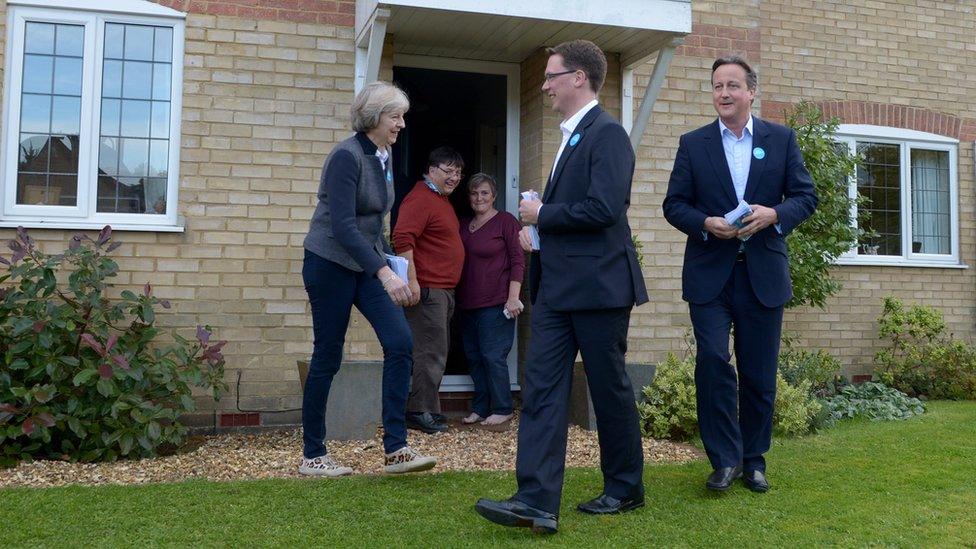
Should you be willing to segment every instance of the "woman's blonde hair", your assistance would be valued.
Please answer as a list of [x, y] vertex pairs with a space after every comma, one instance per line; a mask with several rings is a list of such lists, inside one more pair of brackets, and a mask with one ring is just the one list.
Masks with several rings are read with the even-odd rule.
[[366, 132], [378, 126], [381, 114], [391, 112], [405, 113], [409, 108], [409, 101], [405, 93], [398, 87], [390, 83], [382, 81], [376, 81], [365, 86], [356, 96], [351, 107], [352, 130], [359, 132]]

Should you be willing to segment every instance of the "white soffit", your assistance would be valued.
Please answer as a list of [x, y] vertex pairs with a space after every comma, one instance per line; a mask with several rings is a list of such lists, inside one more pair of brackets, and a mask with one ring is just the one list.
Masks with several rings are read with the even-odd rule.
[[533, 0], [396, 0], [381, 2], [374, 0], [357, 0], [356, 15], [357, 42], [363, 44], [370, 31], [371, 20], [378, 9], [389, 13], [386, 32], [394, 35], [398, 53], [509, 62], [520, 62], [540, 47], [578, 38], [591, 40], [606, 51], [620, 53], [623, 66], [632, 66], [670, 43], [673, 39], [691, 33], [691, 0], [609, 0], [601, 1]]

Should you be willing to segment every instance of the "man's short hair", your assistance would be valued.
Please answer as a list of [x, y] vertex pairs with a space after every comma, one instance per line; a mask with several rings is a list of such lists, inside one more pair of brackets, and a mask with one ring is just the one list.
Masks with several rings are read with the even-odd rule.
[[441, 164], [463, 170], [464, 166], [464, 162], [462, 156], [455, 150], [448, 146], [441, 146], [431, 151], [429, 155], [427, 167], [428, 172], [433, 168], [441, 165]]
[[403, 114], [409, 109], [409, 101], [405, 93], [395, 85], [381, 81], [376, 81], [365, 86], [355, 97], [351, 107], [351, 123], [353, 131], [366, 132], [378, 126], [381, 114], [389, 112]]
[[587, 40], [579, 39], [565, 42], [554, 47], [546, 48], [548, 55], [560, 55], [567, 70], [582, 70], [587, 76], [591, 90], [595, 93], [599, 93], [605, 81], [607, 70], [607, 62], [605, 54], [596, 44]]
[[736, 64], [743, 68], [746, 74], [746, 79], [747, 89], [752, 90], [756, 90], [758, 85], [758, 75], [743, 57], [734, 54], [716, 59], [712, 66], [712, 75], [721, 66], [729, 64]]

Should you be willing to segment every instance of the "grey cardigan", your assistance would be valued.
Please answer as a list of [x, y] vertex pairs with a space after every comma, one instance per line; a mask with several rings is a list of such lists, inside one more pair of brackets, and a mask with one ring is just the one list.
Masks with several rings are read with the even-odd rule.
[[385, 219], [394, 201], [393, 182], [387, 182], [387, 176], [392, 176], [391, 161], [387, 161], [388, 170], [385, 174], [379, 159], [375, 156], [376, 146], [362, 133], [358, 133], [334, 146], [324, 164], [318, 194], [319, 201], [310, 223], [310, 229], [304, 241], [304, 249], [355, 272], [365, 272], [372, 275], [387, 263], [383, 254], [390, 249], [384, 235]]

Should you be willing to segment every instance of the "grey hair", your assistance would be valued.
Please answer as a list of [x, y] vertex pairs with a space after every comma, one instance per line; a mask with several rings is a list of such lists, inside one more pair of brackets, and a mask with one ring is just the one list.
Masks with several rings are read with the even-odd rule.
[[469, 178], [468, 187], [469, 192], [472, 191], [483, 184], [488, 184], [491, 190], [493, 196], [497, 196], [497, 185], [494, 177], [485, 173], [476, 173]]
[[383, 113], [396, 112], [405, 113], [409, 108], [409, 101], [405, 93], [398, 87], [393, 84], [382, 81], [376, 81], [365, 86], [356, 96], [351, 107], [352, 130], [359, 132], [366, 132], [378, 126], [380, 117]]

